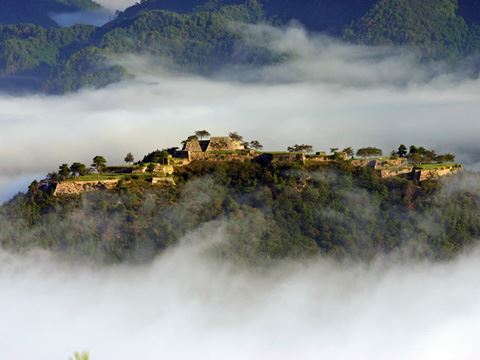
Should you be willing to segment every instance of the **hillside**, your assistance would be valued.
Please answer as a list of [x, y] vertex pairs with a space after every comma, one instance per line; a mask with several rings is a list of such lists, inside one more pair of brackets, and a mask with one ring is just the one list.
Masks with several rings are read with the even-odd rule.
[[[126, 77], [126, 70], [118, 66], [112, 66], [109, 60], [123, 54], [150, 54], [163, 63], [181, 70], [208, 74], [230, 64], [245, 64], [260, 66], [286, 60], [293, 54], [272, 54], [270, 50], [252, 43], [241, 30], [240, 24], [287, 24], [293, 20], [301, 22], [310, 31], [323, 31], [353, 43], [372, 45], [400, 45], [414, 49], [424, 61], [437, 60], [447, 61], [451, 64], [477, 53], [480, 49], [480, 23], [477, 15], [478, 4], [477, 0], [429, 0], [420, 2], [412, 0], [324, 1], [304, 0], [296, 2], [281, 0], [249, 0], [209, 1], [195, 0], [180, 2], [165, 0], [146, 0], [127, 9], [111, 22], [93, 31], [84, 27], [53, 31], [49, 29], [18, 24], [0, 27], [0, 83], [52, 93], [62, 93], [76, 90], [85, 86], [100, 87]], [[55, 6], [74, 8], [88, 8], [96, 5], [88, 1], [74, 2], [57, 1]], [[18, 3], [7, 1], [1, 5], [19, 7], [2, 13], [23, 16]], [[35, 6], [52, 10], [53, 4], [37, 2]], [[23, 83], [15, 83], [17, 78], [30, 79]], [[36, 9], [35, 14], [47, 14]]]
[[43, 26], [56, 26], [56, 24], [49, 16], [50, 13], [58, 13], [71, 12], [83, 10], [91, 10], [98, 9], [100, 6], [92, 0], [2, 0], [0, 3], [0, 23], [9, 24], [30, 23]]
[[[26, 194], [20, 194], [0, 208], [0, 245], [18, 251], [39, 247], [62, 253], [79, 255], [107, 262], [132, 261], [143, 262], [175, 244], [188, 233], [206, 226], [224, 227], [227, 240], [216, 248], [216, 255], [243, 262], [260, 263], [276, 259], [305, 258], [321, 254], [340, 259], [370, 260], [381, 254], [407, 250], [413, 258], [448, 259], [459, 253], [480, 236], [480, 196], [457, 184], [478, 182], [478, 174], [461, 173], [459, 165], [438, 163], [453, 158], [450, 154], [437, 156], [433, 151], [411, 146], [409, 154], [399, 150], [403, 157], [353, 159], [345, 153], [306, 155], [293, 148], [288, 152], [263, 153], [252, 149], [242, 149], [234, 140], [218, 137], [199, 143], [197, 139], [188, 140], [183, 149], [167, 149], [150, 153], [135, 165], [107, 166], [104, 157], [95, 157], [94, 162], [98, 173], [93, 173], [83, 164], [61, 165], [58, 172], [51, 173], [44, 181], [32, 183]], [[373, 154], [374, 147], [357, 150], [357, 155]], [[440, 183], [435, 175], [447, 177]], [[425, 224], [435, 224], [434, 232]], [[423, 164], [427, 160], [437, 163]]]

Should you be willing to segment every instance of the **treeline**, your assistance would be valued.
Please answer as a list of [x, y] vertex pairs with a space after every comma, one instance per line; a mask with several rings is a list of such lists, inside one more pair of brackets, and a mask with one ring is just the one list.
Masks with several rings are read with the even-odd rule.
[[0, 209], [0, 241], [2, 246], [19, 251], [39, 247], [76, 256], [90, 257], [109, 262], [128, 261], [146, 261], [176, 243], [184, 236], [201, 228], [212, 236], [220, 236], [224, 239], [212, 249], [217, 255], [243, 261], [258, 263], [275, 259], [300, 258], [323, 255], [341, 259], [347, 258], [369, 260], [380, 254], [399, 252], [415, 257], [447, 260], [472, 245], [480, 235], [480, 196], [477, 190], [462, 186], [463, 177], [475, 176], [467, 182], [478, 181], [478, 175], [463, 174], [450, 178], [446, 184], [427, 182], [420, 185], [404, 179], [381, 180], [370, 168], [356, 169], [347, 162], [325, 165], [260, 166], [256, 163], [232, 162], [194, 162], [180, 169], [176, 176], [177, 187], [153, 187], [145, 181], [120, 182], [115, 191], [99, 191], [72, 198], [56, 198], [37, 186], [31, 186], [27, 194], [19, 194]]
[[[128, 77], [126, 69], [118, 65], [112, 65], [111, 59], [117, 55], [147, 53], [169, 65], [180, 69], [208, 74], [227, 64], [255, 65], [259, 66], [288, 60], [293, 54], [272, 52], [268, 47], [252, 40], [239, 24], [288, 24], [290, 20], [297, 19], [306, 25], [308, 30], [329, 32], [352, 42], [371, 45], [400, 45], [415, 48], [424, 59], [438, 59], [456, 61], [480, 51], [480, 21], [474, 16], [468, 17], [468, 22], [458, 15], [456, 0], [438, 0], [418, 1], [403, 0], [387, 1], [383, 0], [322, 2], [306, 0], [296, 2], [281, 0], [190, 1], [181, 3], [151, 0], [143, 1], [119, 14], [118, 18], [99, 28], [78, 26], [66, 29], [46, 28], [36, 25], [17, 24], [0, 26], [0, 76], [28, 75], [41, 91], [61, 93], [85, 87], [101, 87]], [[460, 12], [465, 15], [465, 9], [475, 8], [474, 0], [462, 0]]]

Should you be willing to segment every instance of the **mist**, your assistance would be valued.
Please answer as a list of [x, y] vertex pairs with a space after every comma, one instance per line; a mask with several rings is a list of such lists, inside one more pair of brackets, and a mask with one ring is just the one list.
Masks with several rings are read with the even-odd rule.
[[96, 0], [97, 3], [108, 9], [113, 10], [122, 10], [130, 6], [134, 5], [137, 1], [133, 0]]
[[209, 254], [210, 247], [228, 237], [221, 227], [211, 227], [186, 236], [179, 246], [168, 251], [150, 265], [105, 267], [79, 262], [68, 262], [41, 252], [20, 256], [0, 252], [0, 323], [9, 325], [0, 327], [0, 345], [3, 360], [39, 359], [67, 359], [74, 351], [89, 350], [93, 359], [247, 359], [315, 359], [322, 358], [345, 359], [476, 359], [479, 350], [476, 344], [480, 317], [480, 291], [473, 285], [480, 274], [480, 260], [478, 252], [473, 252], [447, 264], [420, 262], [400, 262], [385, 257], [370, 265], [333, 263], [326, 260], [318, 260], [299, 263], [285, 262], [266, 269], [248, 269], [212, 258]]
[[[0, 356], [6, 360], [41, 359], [66, 359], [75, 351], [90, 351], [93, 359], [292, 359], [477, 359], [479, 351], [476, 341], [480, 322], [480, 291], [474, 285], [480, 274], [480, 253], [474, 249], [448, 263], [407, 260], [400, 256], [382, 257], [369, 264], [335, 262], [320, 258], [299, 262], [286, 261], [263, 268], [248, 268], [213, 257], [212, 249], [230, 238], [224, 222], [207, 223], [147, 265], [102, 266], [82, 258], [68, 259], [40, 251], [17, 256], [0, 250], [0, 324]], [[250, 27], [251, 42], [268, 43], [272, 50], [297, 54], [288, 63], [258, 68], [233, 66], [221, 69], [210, 77], [171, 71], [152, 58], [132, 56], [111, 60], [126, 67], [135, 78], [100, 89], [87, 89], [61, 96], [0, 94], [0, 203], [7, 200], [32, 180], [57, 169], [60, 164], [78, 161], [90, 164], [95, 155], [104, 155], [112, 165], [122, 163], [126, 152], [133, 152], [137, 161], [152, 150], [176, 146], [195, 130], [208, 129], [215, 136], [237, 131], [249, 140], [257, 139], [269, 150], [282, 150], [295, 143], [312, 144], [316, 151], [337, 147], [379, 146], [387, 153], [401, 143], [422, 145], [453, 153], [472, 170], [480, 167], [479, 81], [468, 68], [458, 70], [441, 63], [423, 64], [405, 49], [352, 46], [321, 36], [310, 36], [296, 25], [278, 30], [265, 27]], [[447, 183], [442, 197], [473, 184], [468, 176], [460, 182]], [[366, 192], [344, 195], [353, 204], [369, 204]], [[419, 228], [428, 229], [435, 227], [434, 219], [419, 219]], [[359, 210], [359, 217], [372, 216]], [[115, 8], [124, 3], [106, 4]]]
[[405, 49], [384, 47], [380, 48], [350, 45], [319, 35], [310, 35], [295, 24], [280, 30], [260, 25], [243, 29], [252, 43], [268, 46], [273, 52], [295, 54], [287, 63], [264, 67], [228, 67], [219, 69], [214, 76], [208, 77], [166, 70], [156, 58], [128, 56], [111, 60], [124, 65], [135, 78], [99, 90], [89, 89], [61, 96], [28, 95], [18, 96], [0, 94], [0, 174], [2, 185], [0, 202], [12, 195], [10, 188], [18, 188], [18, 179], [33, 174], [43, 174], [56, 170], [61, 163], [79, 161], [89, 164], [94, 155], [105, 155], [110, 163], [120, 163], [127, 152], [132, 151], [138, 161], [145, 154], [155, 149], [176, 146], [196, 129], [205, 128], [215, 135], [223, 135], [236, 130], [249, 140], [257, 139], [269, 150], [281, 150], [295, 143], [312, 144], [317, 151], [336, 147], [377, 145], [387, 153], [401, 143], [421, 145], [456, 153], [459, 161], [474, 169], [479, 168], [478, 123], [480, 82], [469, 65], [455, 70], [443, 63], [425, 64]]
[[53, 13], [49, 15], [59, 26], [63, 27], [67, 27], [72, 26], [78, 24], [83, 24], [88, 25], [101, 26], [112, 20], [114, 18], [114, 14], [110, 10], [102, 9], [101, 10], [87, 11], [82, 11], [63, 13]]

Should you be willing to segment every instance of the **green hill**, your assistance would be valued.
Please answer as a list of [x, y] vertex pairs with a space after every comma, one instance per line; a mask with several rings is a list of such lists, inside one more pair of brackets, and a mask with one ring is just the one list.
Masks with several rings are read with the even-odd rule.
[[[33, 79], [24, 85], [43, 91], [61, 93], [74, 90], [84, 86], [102, 86], [125, 76], [125, 70], [117, 66], [108, 66], [108, 60], [112, 55], [148, 53], [167, 64], [184, 70], [207, 73], [226, 64], [251, 64], [259, 66], [281, 60], [282, 56], [271, 54], [267, 49], [252, 45], [237, 28], [239, 24], [269, 23], [275, 25], [287, 24], [294, 19], [303, 23], [308, 31], [323, 31], [353, 43], [373, 45], [399, 45], [415, 49], [424, 60], [446, 60], [453, 63], [478, 52], [480, 48], [480, 31], [477, 0], [424, 0], [366, 0], [362, 1], [342, 0], [302, 0], [295, 2], [283, 0], [193, 0], [180, 2], [168, 0], [147, 0], [134, 5], [118, 15], [116, 19], [99, 28], [81, 27], [54, 30], [22, 24], [0, 26], [0, 83], [14, 83], [17, 77]], [[43, 9], [88, 8], [97, 6], [90, 1], [44, 0], [35, 3]], [[0, 7], [17, 6], [9, 13], [22, 16], [19, 3], [7, 0]], [[43, 14], [37, 8], [38, 16]]]
[[[464, 187], [456, 187], [456, 191], [441, 190], [465, 176], [468, 184], [478, 181], [478, 175], [460, 174], [442, 183], [429, 181], [419, 184], [403, 178], [381, 179], [372, 168], [354, 168], [349, 162], [333, 164], [273, 164], [265, 166], [255, 162], [227, 161], [196, 161], [176, 170], [174, 176], [176, 185], [151, 185], [146, 174], [124, 176], [113, 188], [77, 195], [54, 197], [48, 184], [33, 182], [26, 194], [20, 194], [0, 208], [0, 245], [12, 250], [23, 251], [38, 247], [58, 252], [110, 262], [150, 260], [192, 231], [223, 228], [224, 242], [215, 245], [216, 255], [259, 264], [273, 259], [306, 258], [320, 254], [340, 259], [370, 260], [379, 255], [405, 250], [413, 257], [436, 259], [449, 259], [468, 248], [480, 237], [480, 196]], [[102, 177], [93, 174], [91, 180]]]

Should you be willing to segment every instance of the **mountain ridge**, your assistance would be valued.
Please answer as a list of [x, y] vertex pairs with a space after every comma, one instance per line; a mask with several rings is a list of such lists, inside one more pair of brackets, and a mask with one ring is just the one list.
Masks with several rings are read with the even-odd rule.
[[[278, 60], [277, 55], [270, 53], [267, 48], [252, 47], [240, 33], [234, 31], [228, 23], [260, 24], [267, 23], [274, 26], [283, 26], [294, 20], [299, 21], [311, 32], [321, 31], [352, 43], [373, 46], [398, 45], [413, 49], [426, 61], [440, 60], [454, 63], [480, 51], [480, 19], [469, 11], [478, 7], [477, 0], [427, 0], [421, 3], [411, 0], [369, 0], [354, 2], [349, 0], [331, 1], [304, 0], [294, 3], [283, 0], [220, 0], [216, 1], [192, 0], [180, 3], [164, 0], [147, 0], [127, 8], [114, 19], [101, 27], [90, 28], [79, 26], [54, 30], [22, 24], [0, 25], [0, 75], [7, 79], [28, 75], [35, 80], [34, 90], [55, 93], [74, 91], [85, 86], [100, 87], [122, 79], [126, 73], [125, 69], [108, 65], [108, 58], [113, 55], [145, 53], [163, 60], [184, 70], [205, 73], [220, 66], [238, 62], [256, 66], [261, 66]], [[63, 37], [70, 39], [67, 45], [55, 39]], [[467, 14], [465, 20], [460, 14]]]

